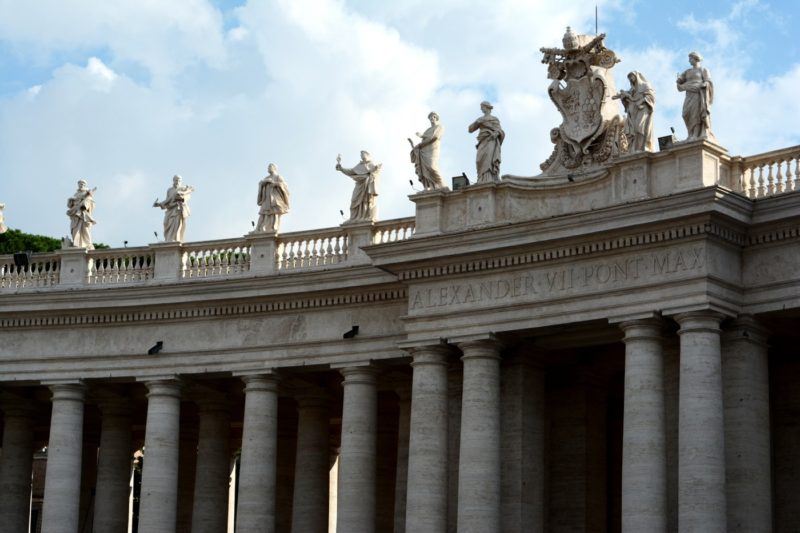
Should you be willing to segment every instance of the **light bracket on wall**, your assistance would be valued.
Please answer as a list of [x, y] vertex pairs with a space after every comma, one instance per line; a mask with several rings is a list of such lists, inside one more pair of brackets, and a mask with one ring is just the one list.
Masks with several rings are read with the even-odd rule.
[[154, 355], [160, 353], [163, 348], [163, 341], [157, 341], [155, 345], [151, 347], [148, 351], [148, 355]]
[[343, 338], [346, 339], [350, 339], [355, 337], [359, 332], [359, 326], [357, 325], [353, 325], [351, 329], [343, 334]]

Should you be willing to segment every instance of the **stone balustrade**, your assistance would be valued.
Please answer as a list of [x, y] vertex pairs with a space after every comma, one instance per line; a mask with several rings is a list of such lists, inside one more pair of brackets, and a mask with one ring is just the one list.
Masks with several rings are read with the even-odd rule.
[[182, 247], [183, 251], [181, 277], [186, 278], [203, 278], [238, 275], [249, 271], [251, 259], [250, 246], [240, 239], [227, 239], [186, 244]]
[[[241, 238], [185, 243], [159, 243], [141, 247], [94, 250], [70, 249], [44, 254], [32, 254], [29, 266], [15, 266], [14, 255], [0, 255], [0, 292], [10, 293], [20, 290], [83, 286], [119, 286], [143, 284], [151, 282], [164, 283], [194, 280], [228, 278], [249, 275], [266, 275], [320, 267], [325, 268], [352, 266], [364, 263], [360, 246], [405, 240], [413, 237], [415, 226], [414, 216], [362, 225], [336, 227], [276, 235], [256, 234]], [[265, 256], [258, 256], [252, 247], [254, 237], [268, 241], [273, 252]], [[69, 274], [62, 279], [61, 271], [64, 267]]]
[[800, 146], [795, 146], [742, 158], [741, 170], [740, 192], [752, 199], [768, 197], [797, 190], [800, 185]]
[[0, 290], [13, 292], [19, 289], [42, 288], [58, 285], [60, 278], [60, 259], [57, 254], [50, 253], [46, 254], [35, 254], [27, 266], [16, 266], [13, 255], [0, 256]]
[[106, 250], [96, 250], [88, 252], [87, 279], [87, 284], [96, 285], [125, 284], [143, 282], [153, 278], [154, 266], [154, 253], [146, 247], [129, 248]]

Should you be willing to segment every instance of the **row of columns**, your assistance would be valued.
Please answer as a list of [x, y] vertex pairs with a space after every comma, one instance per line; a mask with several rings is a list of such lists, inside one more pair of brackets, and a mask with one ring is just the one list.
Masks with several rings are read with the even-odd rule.
[[[764, 333], [751, 318], [741, 318], [725, 335], [726, 353], [722, 354], [721, 315], [708, 312], [678, 314], [680, 345], [678, 432], [678, 527], [681, 532], [766, 531], [771, 527], [771, 494], [767, 354]], [[625, 362], [622, 478], [622, 531], [667, 531], [667, 434], [662, 323], [654, 318], [624, 322]], [[463, 363], [457, 481], [457, 522], [459, 533], [510, 531], [517, 511], [502, 508], [503, 491], [516, 490], [501, 466], [501, 345], [491, 338], [459, 343]], [[410, 349], [413, 372], [407, 428], [401, 427], [401, 456], [407, 454], [407, 471], [398, 470], [397, 485], [406, 513], [394, 522], [396, 531], [446, 532], [453, 488], [453, 472], [447, 470], [451, 454], [448, 370], [449, 346], [437, 345]], [[375, 531], [376, 502], [377, 376], [373, 366], [343, 367], [343, 403], [336, 530], [369, 533]], [[278, 380], [274, 374], [245, 376], [245, 402], [236, 533], [271, 532], [275, 530]], [[139, 528], [142, 533], [174, 532], [177, 519], [180, 415], [180, 382], [167, 379], [148, 382], [148, 403]], [[73, 533], [78, 529], [84, 390], [79, 383], [51, 384], [52, 406], [42, 530], [51, 533]], [[298, 397], [298, 432], [292, 532], [326, 531], [328, 518], [328, 407], [323, 396], [311, 394]], [[230, 427], [226, 404], [212, 398], [199, 404], [198, 455], [205, 459], [194, 486], [193, 533], [225, 531]], [[94, 529], [111, 533], [127, 529], [127, 489], [131, 452], [131, 423], [129, 407], [119, 400], [101, 403], [102, 420]], [[22, 408], [6, 410], [0, 477], [0, 513], [9, 531], [26, 531], [30, 479], [32, 432], [30, 414]], [[543, 468], [544, 444], [541, 425], [525, 452], [539, 476]], [[525, 519], [544, 524], [544, 490], [533, 490], [532, 513]], [[543, 379], [531, 384], [541, 390], [533, 412], [543, 419]]]

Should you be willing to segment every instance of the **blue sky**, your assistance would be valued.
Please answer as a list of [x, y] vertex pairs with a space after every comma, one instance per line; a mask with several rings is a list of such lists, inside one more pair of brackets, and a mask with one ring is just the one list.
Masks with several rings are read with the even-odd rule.
[[[532, 176], [550, 152], [548, 130], [561, 121], [545, 92], [548, 85], [538, 49], [559, 44], [566, 25], [591, 34], [594, 30], [594, 1], [458, 0], [377, 2], [373, 0], [146, 1], [136, 0], [0, 1], [0, 202], [6, 203], [6, 221], [11, 227], [60, 237], [68, 231], [65, 203], [79, 177], [98, 187], [95, 240], [115, 245], [148, 243], [160, 227], [161, 213], [149, 206], [162, 195], [176, 172], [196, 188], [187, 239], [202, 240], [243, 235], [257, 216], [256, 187], [269, 162], [276, 162], [292, 193], [292, 212], [284, 218], [284, 232], [340, 224], [339, 209], [347, 210], [352, 182], [332, 169], [340, 152], [346, 165], [356, 162], [359, 150], [368, 149], [385, 165], [378, 208], [381, 219], [413, 214], [408, 180], [414, 176], [405, 139], [425, 127], [428, 110], [440, 112], [445, 128], [441, 165], [446, 176], [474, 173], [474, 139], [465, 128], [479, 114], [478, 102], [490, 98], [507, 133], [501, 172]], [[599, 29], [608, 34], [606, 42], [623, 60], [615, 69], [619, 88], [629, 70], [642, 71], [657, 91], [656, 135], [664, 135], [670, 126], [685, 135], [680, 113], [682, 98], [674, 89], [675, 74], [687, 68], [686, 53], [701, 51], [717, 87], [713, 118], [717, 139], [734, 154], [746, 155], [800, 143], [800, 66], [797, 31], [800, 26], [800, 3], [748, 0], [736, 2], [657, 2], [610, 0], [599, 3]]]

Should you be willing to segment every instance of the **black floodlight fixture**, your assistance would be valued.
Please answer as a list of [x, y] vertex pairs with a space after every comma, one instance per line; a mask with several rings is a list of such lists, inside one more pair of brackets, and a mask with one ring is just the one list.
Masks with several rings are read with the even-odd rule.
[[343, 338], [346, 339], [350, 339], [355, 337], [359, 332], [359, 326], [357, 325], [353, 325], [351, 329], [343, 334]]
[[162, 351], [163, 347], [163, 341], [159, 341], [147, 351], [148, 355], [155, 355]]
[[452, 188], [454, 191], [468, 187], [470, 184], [470, 180], [463, 171], [460, 176], [456, 176], [451, 178], [452, 182]]

